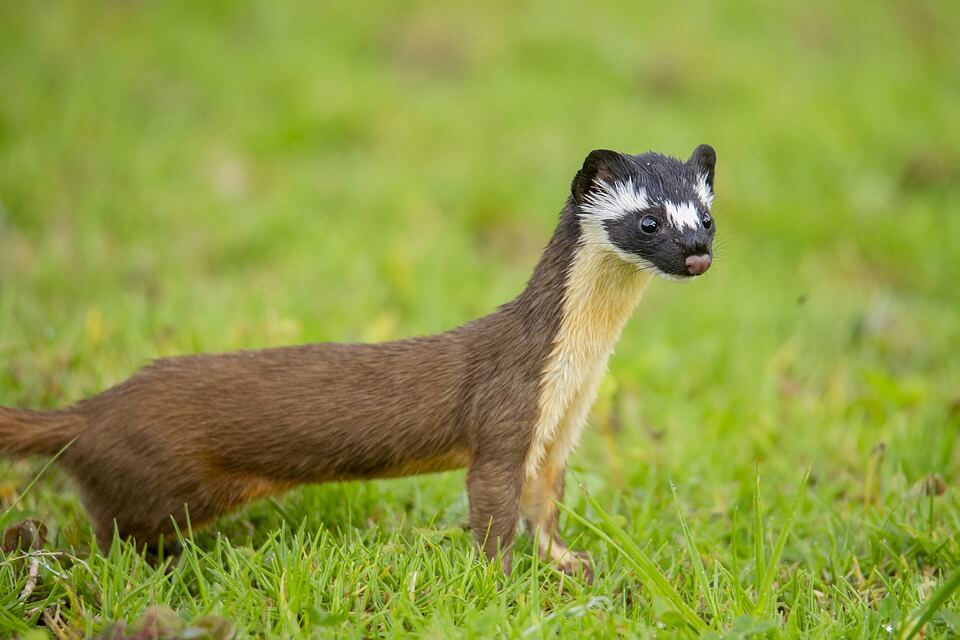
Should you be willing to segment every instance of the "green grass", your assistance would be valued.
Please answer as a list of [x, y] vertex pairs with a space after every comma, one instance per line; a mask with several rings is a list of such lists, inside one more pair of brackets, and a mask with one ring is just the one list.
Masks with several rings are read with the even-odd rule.
[[[599, 575], [591, 587], [535, 561], [526, 535], [518, 539], [514, 574], [507, 579], [478, 559], [468, 530], [462, 472], [394, 481], [308, 487], [250, 507], [187, 539], [183, 554], [166, 568], [154, 569], [126, 545], [91, 550], [91, 529], [68, 480], [53, 468], [23, 494], [45, 461], [0, 462], [0, 512], [20, 501], [4, 519], [40, 518], [50, 532], [42, 552], [0, 555], [0, 630], [14, 636], [46, 624], [48, 633], [90, 635], [168, 604], [188, 626], [227, 619], [241, 636], [541, 637], [662, 636], [885, 638], [923, 630], [928, 638], [960, 633], [957, 568], [960, 564], [960, 286], [960, 63], [955, 44], [960, 12], [944, 1], [767, 4], [744, 0], [728, 3], [623, 3], [608, 10], [555, 3], [386, 3], [72, 2], [0, 4], [0, 405], [54, 407], [96, 393], [157, 356], [317, 341], [382, 340], [442, 330], [491, 310], [520, 290], [552, 228], [574, 172], [589, 149], [658, 150], [684, 156], [702, 141], [717, 147], [718, 261], [706, 278], [688, 286], [656, 282], [626, 330], [572, 466], [562, 528], [569, 541], [592, 552]], [[37, 585], [23, 600], [32, 558], [39, 571]], [[934, 473], [947, 491], [924, 491]]]

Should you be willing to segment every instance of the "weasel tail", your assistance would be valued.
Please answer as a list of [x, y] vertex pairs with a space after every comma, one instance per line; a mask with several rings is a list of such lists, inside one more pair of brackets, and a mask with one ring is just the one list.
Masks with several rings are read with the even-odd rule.
[[714, 150], [702, 144], [686, 162], [658, 154], [627, 155], [605, 150], [590, 152], [573, 181], [555, 230], [523, 292], [491, 314], [441, 334], [378, 344], [311, 344], [232, 353], [183, 356], [156, 361], [127, 380], [62, 412], [41, 412], [0, 409], [0, 453], [53, 455], [68, 445], [57, 462], [75, 479], [101, 545], [108, 545], [115, 534], [147, 544], [189, 522], [196, 528], [250, 501], [305, 483], [393, 477], [465, 468], [472, 531], [487, 559], [500, 558], [509, 572], [511, 543], [521, 520], [535, 539], [538, 554], [565, 572], [592, 576], [587, 556], [568, 550], [558, 533], [558, 502], [562, 501], [567, 460], [576, 445], [618, 337], [653, 275], [679, 280], [697, 278], [710, 267], [715, 224], [709, 210], [713, 195]]
[[11, 409], [0, 407], [0, 453], [11, 455], [25, 455], [30, 454], [55, 455], [81, 432], [83, 425], [82, 419], [68, 411], [53, 411], [47, 412]]

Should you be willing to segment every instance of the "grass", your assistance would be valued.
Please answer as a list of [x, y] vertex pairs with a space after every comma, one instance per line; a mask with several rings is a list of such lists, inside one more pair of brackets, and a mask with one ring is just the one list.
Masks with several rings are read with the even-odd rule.
[[[568, 540], [592, 553], [599, 573], [593, 586], [562, 576], [533, 558], [526, 535], [518, 540], [514, 574], [507, 579], [478, 559], [468, 530], [462, 472], [396, 481], [307, 487], [252, 506], [184, 539], [183, 555], [157, 570], [122, 543], [100, 552], [69, 481], [53, 467], [25, 493], [45, 460], [0, 462], [0, 511], [7, 522], [36, 517], [49, 530], [42, 550], [0, 555], [0, 629], [8, 635], [86, 636], [148, 619], [221, 638], [226, 620], [240, 636], [657, 637], [947, 637], [960, 633], [957, 568], [960, 563], [960, 358], [960, 144], [960, 63], [954, 44], [960, 13], [942, 2], [830, 3], [623, 3], [608, 10], [546, 2], [455, 5], [407, 1], [396, 3], [2, 3], [0, 15], [0, 405], [54, 407], [96, 393], [156, 356], [328, 340], [382, 340], [442, 330], [487, 312], [519, 292], [554, 224], [571, 177], [590, 148], [655, 149], [683, 156], [703, 141], [718, 148], [718, 260], [707, 277], [689, 286], [656, 282], [626, 330], [572, 466], [562, 526]], [[22, 599], [34, 565], [39, 579]]]

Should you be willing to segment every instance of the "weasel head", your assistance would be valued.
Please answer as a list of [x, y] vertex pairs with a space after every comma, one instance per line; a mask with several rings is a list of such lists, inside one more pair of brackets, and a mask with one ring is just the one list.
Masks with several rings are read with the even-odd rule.
[[712, 262], [712, 243], [717, 227], [709, 211], [714, 195], [713, 188], [716, 153], [712, 147], [704, 144], [697, 147], [687, 162], [652, 152], [632, 156], [608, 150], [595, 150], [588, 155], [572, 183], [572, 203], [582, 228], [584, 240], [609, 251], [639, 268], [674, 280], [686, 280], [703, 274]]

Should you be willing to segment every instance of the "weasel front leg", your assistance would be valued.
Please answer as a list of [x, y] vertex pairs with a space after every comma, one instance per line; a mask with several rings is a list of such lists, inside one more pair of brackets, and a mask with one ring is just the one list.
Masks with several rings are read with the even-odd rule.
[[510, 463], [492, 458], [477, 457], [472, 461], [467, 474], [467, 485], [470, 513], [470, 524], [478, 544], [489, 561], [500, 555], [504, 572], [509, 575], [511, 568], [511, 547], [519, 518], [519, 505], [522, 482], [523, 466], [519, 463]]
[[537, 551], [542, 561], [554, 563], [558, 569], [569, 575], [576, 575], [582, 572], [584, 579], [592, 583], [593, 575], [589, 554], [570, 550], [559, 535], [558, 526], [559, 512], [558, 503], [563, 499], [565, 463], [547, 460], [535, 476], [527, 480], [523, 487], [521, 502], [521, 508], [528, 532], [536, 539]]

